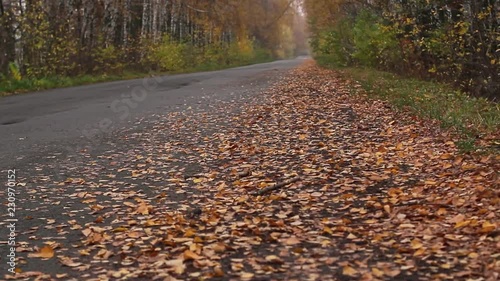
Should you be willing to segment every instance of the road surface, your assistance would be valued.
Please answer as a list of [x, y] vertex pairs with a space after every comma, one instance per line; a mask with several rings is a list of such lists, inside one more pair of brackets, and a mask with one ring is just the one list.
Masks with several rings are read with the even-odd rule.
[[284, 60], [217, 71], [165, 76], [105, 83], [18, 95], [0, 98], [0, 170], [15, 168], [22, 169], [31, 163], [45, 160], [46, 156], [55, 152], [60, 157], [73, 150], [90, 146], [94, 148], [99, 146], [101, 137], [127, 127], [135, 120], [146, 118], [155, 113], [163, 113], [206, 105], [211, 102], [211, 97], [222, 99], [233, 98], [244, 92], [252, 94], [267, 87], [270, 82], [285, 71], [301, 63], [303, 59], [299, 58], [294, 60]]

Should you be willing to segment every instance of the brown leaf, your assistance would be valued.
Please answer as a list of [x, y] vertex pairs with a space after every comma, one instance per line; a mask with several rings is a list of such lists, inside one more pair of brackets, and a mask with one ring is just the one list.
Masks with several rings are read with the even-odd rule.
[[43, 246], [45, 247], [40, 248], [38, 252], [37, 253], [33, 253], [28, 255], [30, 257], [34, 257], [50, 259], [51, 258], [54, 256], [54, 250], [52, 247], [48, 246]]
[[352, 276], [350, 277], [355, 277], [358, 273], [359, 272], [355, 269], [349, 266], [344, 266], [342, 272], [343, 275]]
[[193, 252], [189, 250], [185, 250], [183, 254], [183, 257], [184, 261], [191, 260], [197, 260], [202, 258], [202, 257]]

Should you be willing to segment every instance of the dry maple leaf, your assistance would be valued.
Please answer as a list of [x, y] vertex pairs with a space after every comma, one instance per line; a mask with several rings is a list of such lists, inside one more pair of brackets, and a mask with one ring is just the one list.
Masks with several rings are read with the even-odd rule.
[[53, 257], [55, 253], [53, 248], [49, 246], [45, 246], [41, 248], [40, 248], [38, 252], [36, 253], [32, 253], [27, 256], [31, 257], [35, 257], [49, 259]]
[[183, 258], [185, 261], [190, 260], [197, 260], [202, 258], [202, 257], [195, 253], [190, 250], [185, 250], [183, 254]]
[[345, 275], [353, 277], [358, 275], [358, 271], [350, 266], [344, 266], [342, 272], [343, 275]]

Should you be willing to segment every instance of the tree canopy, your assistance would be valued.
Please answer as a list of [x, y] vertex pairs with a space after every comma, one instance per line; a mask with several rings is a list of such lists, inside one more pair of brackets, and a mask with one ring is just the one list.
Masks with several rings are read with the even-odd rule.
[[500, 87], [500, 2], [496, 0], [464, 1], [444, 0], [330, 0], [304, 0], [312, 32], [312, 45], [316, 54], [326, 58], [336, 65], [364, 65], [408, 74], [415, 77], [437, 79], [441, 81], [452, 82], [471, 93], [499, 99]]
[[237, 60], [243, 63], [259, 56], [278, 57], [292, 56], [296, 51], [294, 36], [301, 33], [296, 31], [298, 15], [294, 1], [286, 0], [102, 0], [95, 1], [85, 0], [24, 0], [18, 1], [0, 0], [0, 71], [4, 76], [43, 77], [53, 75], [71, 76], [88, 73], [116, 73], [128, 68], [143, 70], [176, 70], [198, 64], [207, 63], [222, 64]]

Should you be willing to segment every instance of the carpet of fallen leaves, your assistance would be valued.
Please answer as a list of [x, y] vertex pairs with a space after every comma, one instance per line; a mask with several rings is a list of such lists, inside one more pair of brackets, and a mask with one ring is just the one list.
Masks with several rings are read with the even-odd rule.
[[[47, 274], [43, 268], [5, 277], [9, 279], [27, 278], [73, 280], [437, 280], [500, 280], [500, 190], [498, 184], [499, 157], [494, 155], [462, 155], [457, 152], [452, 135], [439, 129], [435, 123], [396, 112], [384, 102], [371, 100], [351, 93], [360, 87], [351, 81], [344, 81], [333, 71], [321, 69], [310, 62], [288, 73], [280, 82], [260, 94], [214, 104], [209, 110], [178, 111], [149, 121], [150, 130], [133, 132], [109, 144], [111, 148], [100, 155], [86, 155], [85, 160], [68, 168], [75, 176], [55, 183], [50, 175], [38, 179], [33, 193], [58, 194], [44, 198], [46, 205], [56, 205], [68, 198], [72, 203], [60, 210], [70, 218], [66, 221], [47, 220], [40, 226], [33, 226], [31, 239], [20, 243], [21, 268], [34, 260], [44, 262], [55, 261], [67, 269], [57, 274]], [[56, 238], [35, 237], [38, 228], [54, 228]], [[51, 189], [44, 188], [44, 183], [54, 183]], [[77, 219], [80, 213], [85, 213], [85, 220]], [[116, 145], [121, 142], [135, 145]]]

